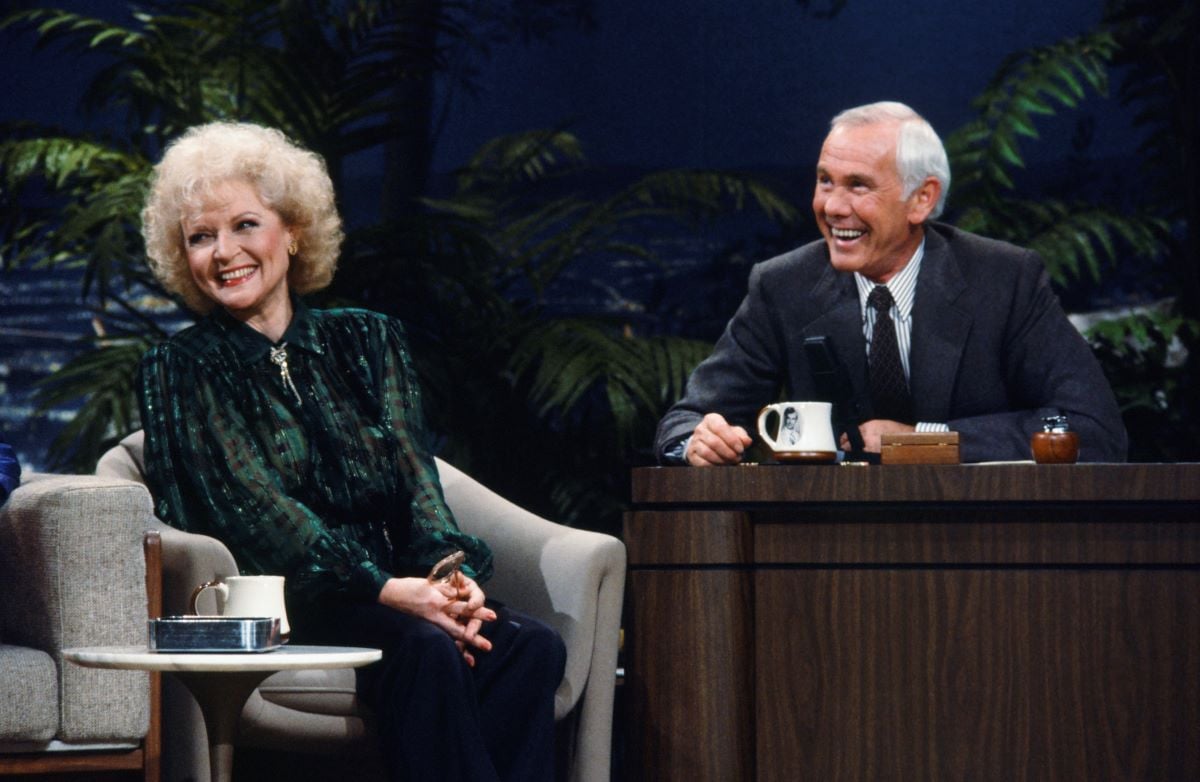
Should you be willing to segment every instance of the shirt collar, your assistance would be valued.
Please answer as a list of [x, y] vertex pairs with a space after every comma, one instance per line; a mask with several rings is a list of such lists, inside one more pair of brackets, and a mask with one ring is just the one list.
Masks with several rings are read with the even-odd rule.
[[[893, 296], [899, 318], [906, 321], [910, 318], [915, 297], [916, 283], [924, 253], [925, 237], [921, 242], [908, 263], [885, 284]], [[878, 285], [856, 271], [854, 275], [859, 296], [861, 309], [865, 314], [867, 307], [867, 300], [871, 291]]]
[[[222, 308], [214, 309], [213, 320], [233, 345], [242, 363], [250, 364], [261, 360], [269, 354], [271, 348], [277, 346], [264, 335], [250, 326], [235, 318]], [[294, 294], [291, 298], [293, 309], [293, 317], [279, 343], [321, 355], [324, 351], [317, 338], [314, 318], [309, 308]]]

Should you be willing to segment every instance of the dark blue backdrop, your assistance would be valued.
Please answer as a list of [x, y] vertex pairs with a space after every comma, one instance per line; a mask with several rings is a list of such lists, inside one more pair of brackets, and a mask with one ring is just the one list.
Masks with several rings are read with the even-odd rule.
[[[880, 99], [902, 100], [926, 115], [943, 136], [971, 118], [970, 104], [1008, 53], [1088, 31], [1099, 21], [1102, 5], [1097, 0], [1015, 1], [951, 0], [899, 3], [888, 0], [850, 0], [835, 19], [818, 18], [791, 0], [596, 0], [596, 30], [560, 32], [547, 43], [497, 45], [478, 65], [478, 96], [441, 89], [434, 112], [439, 131], [433, 161], [434, 173], [449, 173], [485, 141], [499, 134], [562, 125], [579, 135], [591, 160], [600, 166], [641, 169], [683, 166], [747, 169], [783, 173], [803, 195], [830, 116], [846, 107]], [[75, 306], [72, 286], [63, 286], [59, 301], [41, 276], [0, 274], [0, 424], [18, 444], [24, 461], [38, 463], [48, 422], [30, 420], [29, 383], [71, 354], [72, 345], [47, 334], [77, 335], [88, 330], [88, 318], [55, 312]], [[0, 120], [33, 120], [77, 128], [110, 126], [111, 116], [85, 120], [78, 111], [79, 96], [100, 61], [94, 55], [70, 59], [52, 50], [34, 53], [30, 39], [5, 32], [0, 49]], [[1130, 114], [1111, 99], [1091, 99], [1074, 115], [1042, 122], [1043, 141], [1024, 147], [1034, 173], [1055, 168], [1070, 152], [1069, 138], [1080, 115], [1094, 118], [1097, 132], [1089, 155], [1104, 160], [1117, 181], [1134, 181], [1137, 164]], [[347, 166], [363, 210], [349, 197], [349, 220], [369, 220], [377, 199], [379, 159], [366, 154]], [[128, 20], [128, 4], [114, 0], [57, 2], [59, 6], [122, 21]]]
[[[657, 168], [677, 166], [760, 168], [811, 166], [829, 118], [840, 109], [877, 99], [900, 99], [924, 114], [942, 134], [970, 118], [969, 104], [1008, 53], [1088, 31], [1099, 21], [1102, 5], [1098, 0], [1035, 1], [933, 0], [903, 3], [886, 0], [851, 0], [835, 19], [819, 19], [792, 0], [597, 0], [595, 31], [562, 31], [548, 43], [515, 43], [493, 47], [479, 74], [480, 95], [441, 92], [435, 116], [442, 120], [433, 169], [443, 172], [453, 169], [484, 141], [502, 133], [566, 124], [585, 140], [589, 156], [597, 164]], [[78, 125], [77, 99], [96, 59], [67, 60], [48, 53], [33, 54], [29, 42], [5, 33], [0, 68], [5, 77], [0, 117]], [[1084, 110], [1100, 119], [1094, 151], [1100, 157], [1128, 156], [1133, 142], [1127, 113], [1112, 100], [1090, 100]], [[1030, 148], [1034, 160], [1061, 157], [1074, 120], [1046, 122], [1047, 140]], [[122, 21], [128, 19], [127, 3], [116, 0], [77, 0], [53, 4]]]

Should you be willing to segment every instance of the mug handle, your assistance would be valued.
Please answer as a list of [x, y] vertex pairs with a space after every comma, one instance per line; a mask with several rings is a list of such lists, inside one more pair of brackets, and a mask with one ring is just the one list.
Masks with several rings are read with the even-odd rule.
[[[216, 589], [222, 593], [229, 588], [224, 583], [218, 580], [203, 582], [193, 590], [188, 601], [188, 613], [191, 615], [197, 615], [197, 602], [200, 595], [204, 590], [211, 588]], [[218, 611], [220, 610], [218, 604]]]
[[772, 412], [776, 412], [776, 414], [782, 416], [782, 414], [776, 409], [774, 405], [769, 405], [762, 408], [759, 413], [757, 420], [757, 426], [758, 432], [763, 441], [773, 450], [778, 450], [778, 444], [776, 440], [767, 433], [765, 425], [767, 415]]

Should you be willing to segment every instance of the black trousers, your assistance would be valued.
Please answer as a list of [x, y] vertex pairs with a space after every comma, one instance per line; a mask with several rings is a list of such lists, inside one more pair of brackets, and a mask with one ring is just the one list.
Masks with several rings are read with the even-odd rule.
[[485, 623], [481, 632], [493, 645], [491, 652], [473, 651], [477, 665], [469, 667], [449, 635], [431, 623], [378, 604], [340, 602], [322, 606], [320, 628], [305, 627], [305, 638], [335, 644], [382, 648], [382, 661], [357, 670], [357, 693], [376, 715], [385, 765], [393, 782], [494, 782], [551, 782], [554, 777], [554, 694], [563, 676], [566, 654], [564, 643], [552, 628], [491, 600], [487, 605], [498, 613], [497, 621]]

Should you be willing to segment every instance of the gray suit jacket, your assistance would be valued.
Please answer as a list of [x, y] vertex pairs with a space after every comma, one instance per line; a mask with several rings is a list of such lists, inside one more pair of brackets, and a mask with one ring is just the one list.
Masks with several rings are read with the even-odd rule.
[[[1031, 434], [1041, 429], [1043, 416], [1063, 412], [1080, 436], [1081, 461], [1125, 461], [1127, 438], [1115, 398], [1089, 346], [1069, 322], [1051, 288], [1041, 259], [1033, 252], [936, 223], [926, 225], [926, 247], [915, 295], [910, 363], [910, 385], [917, 422], [944, 422], [960, 434], [962, 461], [1029, 459]], [[826, 336], [832, 343], [853, 385], [854, 417], [860, 421], [873, 418], [867, 380], [866, 346], [854, 276], [832, 269], [824, 241], [817, 241], [753, 267], [748, 293], [711, 354], [691, 375], [685, 396], [670, 409], [659, 424], [655, 447], [659, 456], [692, 431], [705, 413], [716, 412], [753, 433], [759, 408], [781, 397], [790, 400], [820, 400], [803, 346], [807, 336]]]

